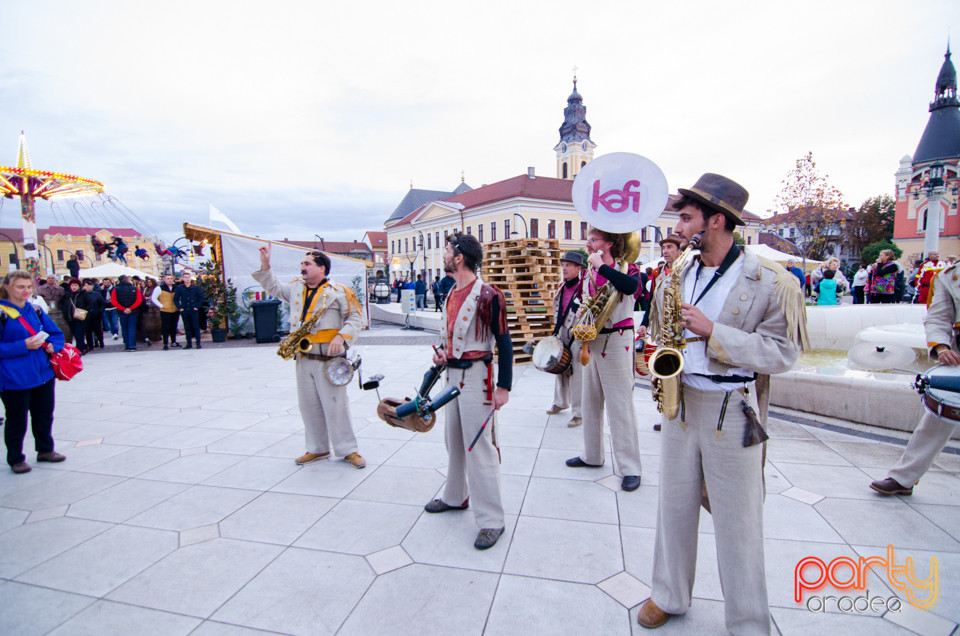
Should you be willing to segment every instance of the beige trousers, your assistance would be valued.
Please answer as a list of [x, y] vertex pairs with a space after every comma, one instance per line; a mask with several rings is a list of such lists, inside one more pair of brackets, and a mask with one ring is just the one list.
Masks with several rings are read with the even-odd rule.
[[459, 506], [469, 498], [477, 526], [482, 529], [487, 528], [499, 529], [505, 527], [500, 485], [500, 455], [495, 443], [495, 430], [496, 414], [492, 417], [472, 451], [467, 450], [492, 408], [491, 400], [487, 398], [486, 387], [489, 367], [483, 362], [475, 362], [469, 369], [448, 369], [446, 375], [447, 384], [460, 387], [461, 394], [443, 408], [446, 423], [445, 440], [449, 456], [447, 478], [442, 500], [449, 505]]
[[582, 417], [582, 385], [583, 367], [579, 361], [581, 345], [578, 341], [574, 341], [571, 346], [571, 357], [570, 374], [566, 373], [557, 375], [555, 381], [554, 405], [562, 409], [571, 408], [572, 417], [577, 418]]
[[598, 465], [604, 463], [604, 447], [603, 432], [605, 411], [610, 427], [615, 473], [621, 476], [642, 475], [639, 448], [637, 420], [632, 398], [634, 386], [634, 356], [632, 330], [599, 335], [589, 344], [590, 360], [583, 369], [582, 390], [582, 411], [584, 444], [585, 450], [580, 459], [589, 464]]
[[951, 436], [956, 430], [956, 426], [927, 412], [925, 412], [918, 426], [909, 440], [908, 445], [895, 467], [889, 472], [889, 476], [905, 487], [911, 487], [917, 483], [930, 467]]
[[347, 391], [347, 386], [337, 387], [330, 383], [325, 372], [325, 361], [301, 357], [296, 360], [296, 375], [299, 407], [305, 428], [306, 452], [321, 454], [329, 452], [331, 438], [335, 455], [343, 457], [357, 451], [357, 441], [352, 428]]
[[661, 442], [661, 471], [651, 599], [662, 609], [671, 614], [684, 614], [691, 604], [697, 558], [698, 528], [703, 482], [708, 492], [714, 525], [720, 579], [725, 602], [726, 629], [733, 634], [770, 634], [770, 618], [765, 577], [762, 523], [763, 490], [762, 473], [762, 444], [744, 448], [742, 444], [746, 421], [741, 404], [743, 396], [734, 390], [730, 395], [719, 440], [716, 433], [725, 391], [701, 391], [684, 386], [684, 411], [687, 424], [685, 431], [679, 419], [663, 422]]

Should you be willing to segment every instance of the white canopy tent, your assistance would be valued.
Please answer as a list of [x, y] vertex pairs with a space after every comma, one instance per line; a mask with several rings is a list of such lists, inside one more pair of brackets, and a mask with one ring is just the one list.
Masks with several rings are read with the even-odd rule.
[[[747, 245], [746, 249], [757, 255], [776, 262], [783, 264], [790, 260], [800, 263], [805, 260], [801, 257], [782, 252], [762, 243], [757, 245]], [[806, 263], [818, 265], [824, 262], [806, 257]]]
[[121, 265], [118, 263], [110, 262], [94, 267], [80, 270], [80, 278], [108, 278], [115, 279], [122, 275], [133, 276], [139, 276], [142, 278], [148, 278], [158, 279], [155, 275], [149, 274], [131, 267]]

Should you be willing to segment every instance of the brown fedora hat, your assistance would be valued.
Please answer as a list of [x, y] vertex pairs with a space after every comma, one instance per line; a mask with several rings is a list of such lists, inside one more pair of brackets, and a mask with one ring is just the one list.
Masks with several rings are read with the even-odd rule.
[[664, 243], [673, 243], [679, 248], [681, 247], [682, 241], [681, 237], [676, 233], [672, 233], [660, 240], [659, 245], [663, 246]]
[[692, 198], [705, 205], [722, 213], [737, 225], [746, 225], [742, 218], [742, 213], [749, 197], [748, 191], [734, 181], [721, 175], [704, 173], [690, 189], [678, 188], [679, 194]]

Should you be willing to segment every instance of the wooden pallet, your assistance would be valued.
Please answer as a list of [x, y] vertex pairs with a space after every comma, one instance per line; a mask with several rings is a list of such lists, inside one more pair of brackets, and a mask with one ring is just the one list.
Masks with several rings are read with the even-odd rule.
[[532, 362], [532, 355], [523, 351], [523, 345], [530, 343], [535, 344], [552, 333], [554, 328], [553, 295], [561, 280], [560, 265], [561, 253], [558, 240], [542, 239], [516, 239], [490, 244], [484, 247], [483, 280], [502, 289], [507, 299], [508, 327], [513, 345], [515, 365]]

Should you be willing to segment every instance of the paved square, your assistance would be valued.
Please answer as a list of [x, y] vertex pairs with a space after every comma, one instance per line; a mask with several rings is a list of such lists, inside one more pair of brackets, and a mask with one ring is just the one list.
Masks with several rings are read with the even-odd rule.
[[[644, 471], [641, 489], [623, 493], [608, 464], [599, 470], [568, 469], [563, 462], [580, 450], [581, 431], [567, 428], [569, 412], [547, 417], [554, 378], [527, 365], [515, 368], [515, 387], [499, 421], [507, 530], [495, 548], [481, 553], [472, 547], [477, 530], [470, 511], [429, 516], [421, 507], [443, 490], [446, 461], [441, 418], [433, 431], [420, 435], [392, 428], [375, 418], [376, 395], [350, 385], [351, 413], [367, 468], [359, 471], [338, 458], [298, 468], [292, 459], [303, 452], [303, 431], [296, 405], [293, 365], [276, 357], [274, 346], [244, 346], [186, 351], [97, 352], [85, 358], [86, 370], [70, 383], [58, 383], [54, 434], [66, 463], [36, 466], [27, 476], [0, 470], [0, 634], [92, 634], [149, 632], [164, 634], [278, 633], [291, 634], [639, 634], [636, 609], [649, 593], [659, 490], [659, 436], [651, 428], [658, 419], [647, 388], [635, 390]], [[911, 497], [880, 498], [867, 488], [899, 455], [903, 446], [825, 430], [820, 425], [773, 419], [766, 474], [765, 545], [769, 596], [776, 628], [783, 634], [951, 634], [960, 618], [960, 460], [944, 453]], [[904, 603], [902, 612], [814, 613], [793, 601], [794, 567], [802, 557], [879, 556], [893, 543], [899, 563], [912, 556], [919, 576], [927, 576], [931, 556], [939, 561], [939, 601], [927, 612]], [[425, 344], [402, 344], [407, 334], [385, 327], [360, 344], [364, 376], [383, 372], [382, 397], [411, 395], [431, 361]], [[723, 608], [711, 516], [702, 513], [695, 601], [687, 615], [671, 620], [658, 634], [723, 633]], [[868, 585], [871, 597], [902, 594], [874, 571]]]

